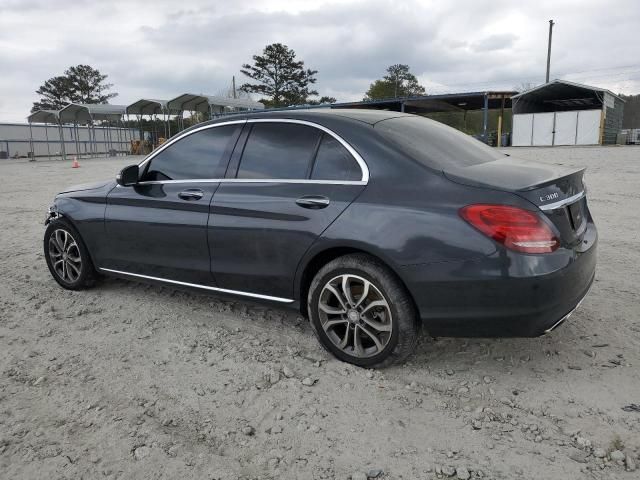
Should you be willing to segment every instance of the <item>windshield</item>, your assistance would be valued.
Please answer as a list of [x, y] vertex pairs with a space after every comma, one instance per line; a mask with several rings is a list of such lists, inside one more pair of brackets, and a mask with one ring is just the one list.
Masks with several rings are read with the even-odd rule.
[[429, 167], [444, 171], [493, 161], [505, 157], [499, 151], [460, 131], [439, 122], [418, 116], [404, 116], [377, 122], [374, 128], [384, 137], [417, 161]]

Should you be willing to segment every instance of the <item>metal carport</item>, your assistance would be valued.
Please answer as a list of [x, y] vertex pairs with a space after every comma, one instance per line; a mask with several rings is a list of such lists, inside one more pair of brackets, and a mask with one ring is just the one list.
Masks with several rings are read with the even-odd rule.
[[[72, 123], [75, 131], [76, 153], [79, 154], [79, 146], [77, 125], [84, 124], [89, 126], [91, 153], [96, 155], [98, 151], [95, 127], [95, 121], [120, 122], [122, 128], [122, 117], [126, 112], [126, 105], [98, 104], [78, 104], [70, 103], [59, 111], [59, 118], [61, 123]], [[112, 149], [114, 140], [111, 135], [111, 128], [103, 130], [103, 140], [107, 152]], [[123, 142], [121, 138], [121, 129], [118, 129], [118, 142], [120, 146]], [[126, 141], [127, 130], [124, 131]]]
[[51, 157], [48, 134], [47, 124], [55, 124], [58, 128], [60, 145], [63, 158], [66, 158], [62, 131], [58, 111], [52, 110], [38, 110], [27, 117], [29, 125], [30, 141], [30, 149], [32, 153], [32, 160], [35, 160], [35, 152], [33, 144], [33, 140], [32, 123], [45, 123], [45, 131], [47, 147], [47, 159]]
[[501, 137], [504, 113], [505, 109], [511, 108], [511, 98], [515, 91], [485, 91], [483, 92], [472, 92], [445, 94], [404, 97], [375, 100], [367, 100], [356, 102], [350, 102], [330, 105], [331, 108], [364, 108], [390, 110], [415, 114], [425, 114], [441, 112], [452, 112], [459, 111], [464, 112], [476, 110], [482, 110], [482, 129], [481, 138], [487, 143], [489, 139], [488, 130], [489, 110], [499, 110], [498, 119], [497, 138]]
[[171, 112], [176, 112], [179, 116], [182, 128], [184, 127], [183, 120], [183, 115], [184, 111], [193, 112], [207, 113], [210, 119], [217, 115], [228, 113], [228, 110], [234, 111], [239, 110], [259, 110], [264, 109], [264, 105], [259, 102], [255, 102], [247, 99], [229, 98], [209, 95], [185, 93], [167, 102], [167, 107]]
[[141, 125], [142, 116], [154, 117], [157, 121], [158, 115], [162, 115], [162, 119], [164, 126], [165, 138], [170, 138], [171, 134], [170, 115], [172, 114], [167, 105], [168, 101], [156, 99], [141, 99], [125, 107], [127, 116], [132, 114], [137, 116], [140, 129], [142, 131], [142, 123]]

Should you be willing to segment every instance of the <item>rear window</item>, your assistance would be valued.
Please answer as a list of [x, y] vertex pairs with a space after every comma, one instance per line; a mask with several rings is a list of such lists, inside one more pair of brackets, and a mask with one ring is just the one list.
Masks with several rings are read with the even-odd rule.
[[466, 134], [439, 122], [422, 117], [414, 116], [410, 117], [400, 117], [382, 121], [375, 124], [375, 130], [397, 147], [419, 162], [429, 167], [441, 170], [470, 166], [488, 162], [505, 157], [499, 151]]

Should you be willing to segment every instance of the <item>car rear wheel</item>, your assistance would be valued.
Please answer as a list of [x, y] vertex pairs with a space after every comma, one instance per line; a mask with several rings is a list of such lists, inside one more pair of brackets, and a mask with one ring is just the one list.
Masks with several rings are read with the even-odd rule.
[[79, 234], [75, 228], [65, 220], [59, 219], [51, 222], [46, 229], [44, 237], [44, 252], [48, 268], [54, 279], [65, 289], [78, 290], [93, 286], [96, 278], [96, 273], [86, 247]]
[[384, 367], [405, 359], [414, 351], [419, 332], [419, 323], [412, 300], [399, 280], [387, 267], [371, 256], [363, 254], [354, 254], [337, 258], [321, 268], [312, 281], [308, 296], [308, 309], [311, 325], [321, 344], [340, 360], [364, 367]]

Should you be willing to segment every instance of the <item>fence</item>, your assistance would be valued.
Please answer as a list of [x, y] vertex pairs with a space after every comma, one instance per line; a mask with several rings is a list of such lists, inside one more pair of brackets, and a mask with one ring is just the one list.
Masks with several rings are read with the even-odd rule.
[[[49, 124], [31, 124], [33, 135], [33, 156], [38, 157], [50, 157], [62, 155], [64, 141], [64, 150], [67, 155], [87, 156], [92, 155], [125, 154], [130, 151], [130, 141], [140, 139], [139, 129], [119, 127], [93, 127], [66, 125], [61, 126]], [[0, 159], [26, 157], [30, 156], [31, 146], [29, 124], [11, 123], [0, 123]]]

